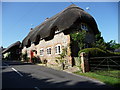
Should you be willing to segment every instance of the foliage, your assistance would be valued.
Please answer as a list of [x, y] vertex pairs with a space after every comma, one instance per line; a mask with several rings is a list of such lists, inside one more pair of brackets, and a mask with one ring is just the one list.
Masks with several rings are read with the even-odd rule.
[[115, 40], [112, 40], [108, 42], [105, 42], [102, 36], [101, 37], [101, 32], [99, 32], [95, 37], [95, 41], [92, 45], [93, 48], [99, 48], [103, 50], [107, 50], [114, 51], [116, 49], [120, 48], [120, 44], [116, 43]]
[[83, 31], [75, 33], [72, 33], [70, 34], [72, 41], [78, 43], [78, 47], [81, 49], [83, 49], [85, 45], [85, 41], [86, 31], [84, 29]]
[[108, 50], [114, 51], [116, 49], [120, 48], [120, 44], [116, 43], [116, 41], [114, 40], [112, 40], [106, 43], [107, 49]]
[[95, 48], [99, 48], [103, 50], [106, 50], [107, 46], [106, 47], [106, 43], [101, 35], [101, 32], [100, 32], [96, 35], [95, 36], [95, 41], [96, 42], [92, 43], [92, 47]]
[[58, 55], [60, 56], [55, 58], [58, 59], [55, 61], [59, 64], [60, 61], [60, 65], [61, 63], [64, 70], [66, 60], [64, 59], [67, 55], [67, 47], [65, 48], [63, 48], [62, 53]]
[[35, 56], [31, 58], [33, 63], [37, 63], [37, 56], [36, 58]]
[[79, 57], [80, 55], [80, 53], [83, 52], [87, 53], [92, 57], [107, 56], [106, 55], [108, 54], [106, 52], [98, 48], [87, 48], [80, 50], [78, 54]]
[[47, 64], [47, 60], [45, 58], [43, 61], [42, 59], [42, 64]]
[[118, 52], [112, 52], [108, 50], [105, 51], [99, 48], [87, 48], [80, 50], [78, 54], [79, 57], [80, 55], [80, 53], [83, 52], [90, 54], [88, 55], [92, 57], [96, 57], [109, 56], [120, 56], [120, 53]]
[[120, 56], [120, 52], [114, 52], [107, 50], [106, 49], [106, 53], [110, 56]]
[[[111, 41], [106, 43], [101, 35], [101, 32], [100, 32], [96, 35], [95, 36], [95, 41], [96, 42], [92, 43], [92, 45], [90, 49], [87, 49], [83, 50], [82, 49], [84, 49], [85, 43], [86, 32], [84, 29], [83, 31], [76, 33], [72, 33], [70, 34], [72, 41], [72, 45], [77, 45], [79, 49], [80, 50], [82, 50], [78, 52], [78, 55], [83, 51], [88, 53], [89, 53], [93, 56], [105, 56], [116, 55], [120, 55], [119, 53], [111, 52], [109, 51], [114, 51], [116, 49], [120, 48], [120, 44], [116, 43], [115, 40], [111, 40]], [[91, 49], [92, 48], [94, 49]]]
[[22, 55], [23, 60], [28, 62], [29, 58], [27, 56], [27, 50], [24, 54], [23, 52]]
[[67, 54], [67, 48], [63, 48], [62, 51], [62, 52], [63, 53], [59, 54], [61, 59], [65, 58]]
[[32, 62], [35, 63], [42, 63], [40, 59], [38, 58], [40, 57], [34, 57], [36, 56], [32, 57]]
[[[58, 59], [62, 64], [64, 61], [65, 56], [66, 58], [67, 52], [67, 48], [63, 48], [62, 53], [58, 55], [60, 56], [55, 58]], [[58, 63], [57, 59], [56, 62]]]

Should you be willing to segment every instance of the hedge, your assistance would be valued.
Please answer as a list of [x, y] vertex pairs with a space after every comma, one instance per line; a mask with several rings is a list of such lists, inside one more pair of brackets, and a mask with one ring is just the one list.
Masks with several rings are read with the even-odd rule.
[[81, 50], [80, 50], [78, 54], [79, 57], [80, 55], [80, 53], [83, 52], [88, 53], [90, 57], [98, 57], [111, 56], [120, 56], [120, 53], [112, 52], [107, 50], [105, 51], [98, 48], [86, 48]]

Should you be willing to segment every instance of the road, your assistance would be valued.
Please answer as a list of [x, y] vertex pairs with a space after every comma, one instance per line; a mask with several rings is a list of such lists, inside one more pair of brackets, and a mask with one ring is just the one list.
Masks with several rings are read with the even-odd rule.
[[60, 71], [49, 68], [42, 66], [30, 64], [24, 64], [16, 62], [3, 62], [2, 67], [2, 86], [3, 90], [6, 88], [30, 88], [35, 90], [39, 90], [43, 88], [109, 88], [109, 86], [105, 85], [106, 84], [100, 82], [93, 79], [92, 79], [85, 77], [73, 74], [62, 71]]

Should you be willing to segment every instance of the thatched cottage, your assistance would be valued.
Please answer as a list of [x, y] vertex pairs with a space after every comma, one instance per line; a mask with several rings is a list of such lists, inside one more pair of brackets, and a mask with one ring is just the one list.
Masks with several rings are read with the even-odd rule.
[[14, 43], [9, 46], [2, 51], [3, 59], [14, 60], [21, 60], [21, 50], [20, 45], [21, 47], [21, 43], [22, 42], [18, 41]]
[[89, 14], [79, 7], [73, 4], [72, 4], [59, 13], [50, 18], [48, 18], [41, 24], [30, 30], [30, 31], [27, 36], [26, 36], [22, 42], [22, 53], [28, 52], [27, 53], [28, 57], [31, 58], [34, 56], [39, 58], [41, 61], [46, 60], [47, 60], [47, 64], [50, 65], [48, 64], [54, 65], [52, 64], [57, 64], [55, 60], [57, 59], [55, 58], [60, 56], [58, 55], [61, 54], [63, 50], [63, 48], [66, 48], [67, 50], [67, 56], [65, 57], [66, 61], [67, 64], [71, 66], [73, 65], [73, 60], [74, 54], [72, 55], [71, 53], [76, 51], [79, 52], [76, 49], [75, 51], [73, 50], [77, 47], [76, 46], [72, 46], [72, 49], [70, 45], [71, 41], [70, 33], [74, 33], [79, 31], [80, 33], [82, 30], [86, 30], [87, 33], [86, 38], [86, 44], [88, 48], [89, 46], [89, 44], [93, 42], [94, 42], [95, 38], [94, 40], [95, 35], [99, 32], [97, 26], [97, 25], [93, 17]]

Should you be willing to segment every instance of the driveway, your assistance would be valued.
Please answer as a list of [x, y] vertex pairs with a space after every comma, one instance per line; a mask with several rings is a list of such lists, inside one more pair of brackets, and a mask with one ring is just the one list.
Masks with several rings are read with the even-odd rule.
[[62, 71], [55, 70], [47, 67], [41, 66], [30, 64], [25, 64], [17, 62], [3, 62], [2, 73], [2, 87], [3, 89], [8, 88], [34, 88], [36, 90], [40, 90], [42, 88], [110, 88], [110, 87], [99, 81], [85, 77]]

